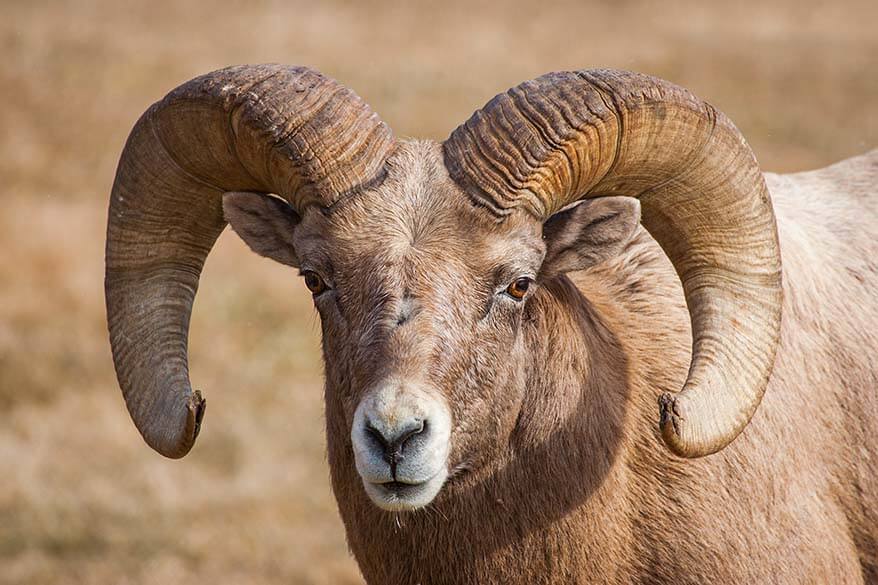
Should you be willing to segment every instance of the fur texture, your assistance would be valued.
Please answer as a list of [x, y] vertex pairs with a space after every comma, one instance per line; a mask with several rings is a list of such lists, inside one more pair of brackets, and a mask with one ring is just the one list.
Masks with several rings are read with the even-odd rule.
[[[333, 485], [351, 548], [369, 584], [600, 583], [878, 583], [878, 395], [873, 357], [878, 349], [878, 263], [878, 193], [878, 150], [819, 171], [783, 176], [766, 174], [777, 217], [783, 259], [785, 300], [780, 350], [767, 392], [750, 425], [727, 449], [698, 460], [679, 460], [663, 447], [656, 425], [658, 395], [680, 389], [692, 355], [689, 319], [676, 273], [654, 240], [641, 228], [617, 254], [576, 273], [552, 264], [553, 230], [572, 238], [570, 229], [546, 228], [522, 214], [499, 224], [478, 208], [450, 181], [435, 142], [407, 142], [397, 147], [383, 183], [326, 211], [308, 210], [294, 229], [293, 244], [303, 270], [319, 271], [331, 289], [314, 300], [323, 322], [328, 449]], [[386, 512], [369, 501], [355, 467], [350, 436], [353, 412], [369, 388], [391, 375], [428, 380], [450, 406], [453, 421], [448, 481], [430, 506], [411, 512]], [[503, 283], [527, 271], [539, 276], [522, 303], [508, 302], [493, 293]]]

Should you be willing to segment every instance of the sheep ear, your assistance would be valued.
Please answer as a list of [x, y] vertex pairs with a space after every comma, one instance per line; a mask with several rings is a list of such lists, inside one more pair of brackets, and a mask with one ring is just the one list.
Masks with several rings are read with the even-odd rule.
[[223, 208], [225, 219], [231, 224], [232, 228], [251, 250], [260, 255], [289, 266], [298, 267], [299, 263], [293, 244], [293, 230], [300, 220], [298, 214], [284, 201], [278, 198], [251, 192], [228, 192], [223, 195]]
[[629, 197], [600, 197], [583, 201], [574, 207], [558, 213], [549, 218], [543, 226], [543, 236], [547, 249], [541, 273], [549, 275], [586, 269], [619, 254], [635, 235], [640, 219], [640, 204], [637, 199]]

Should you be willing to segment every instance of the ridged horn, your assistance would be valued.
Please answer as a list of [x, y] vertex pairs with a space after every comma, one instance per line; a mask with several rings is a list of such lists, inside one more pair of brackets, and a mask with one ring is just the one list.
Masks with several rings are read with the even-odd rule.
[[131, 417], [148, 444], [166, 457], [180, 458], [190, 450], [198, 433], [205, 403], [199, 392], [192, 392], [188, 374], [187, 345], [190, 313], [203, 263], [225, 224], [221, 196], [227, 191], [249, 191], [278, 194], [299, 212], [309, 205], [325, 206], [381, 177], [385, 160], [394, 140], [390, 130], [353, 91], [309, 68], [272, 65], [229, 67], [194, 79], [176, 88], [145, 112], [134, 127], [123, 150], [112, 189], [107, 228], [105, 286], [109, 332], [117, 376]]
[[673, 263], [682, 283], [692, 322], [693, 352], [687, 380], [680, 392], [660, 396], [660, 429], [667, 446], [679, 456], [698, 457], [721, 450], [743, 430], [759, 405], [771, 372], [779, 340], [782, 298], [781, 263], [773, 209], [764, 180], [751, 149], [727, 117], [686, 90], [665, 81], [643, 75], [607, 70], [550, 73], [499, 94], [452, 133], [444, 145], [445, 162], [453, 179], [480, 204], [501, 218], [519, 208], [543, 220], [578, 199], [621, 194], [640, 199], [643, 223]]

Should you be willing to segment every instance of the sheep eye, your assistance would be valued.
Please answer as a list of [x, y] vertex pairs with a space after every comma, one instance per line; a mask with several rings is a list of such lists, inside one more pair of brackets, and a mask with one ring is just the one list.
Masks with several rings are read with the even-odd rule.
[[325, 291], [327, 287], [325, 282], [316, 272], [310, 271], [303, 271], [302, 273], [306, 286], [315, 297]]
[[507, 294], [517, 300], [521, 300], [527, 292], [532, 281], [529, 277], [521, 277], [512, 282], [506, 289]]

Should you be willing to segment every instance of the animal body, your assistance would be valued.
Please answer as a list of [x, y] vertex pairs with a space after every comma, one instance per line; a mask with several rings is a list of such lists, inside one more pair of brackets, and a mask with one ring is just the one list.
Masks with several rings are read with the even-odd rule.
[[265, 65], [225, 69], [185, 83], [147, 111], [132, 131], [117, 172], [109, 210], [106, 283], [109, 327], [117, 373], [132, 418], [151, 447], [172, 458], [187, 454], [200, 428], [205, 402], [189, 385], [186, 358], [188, 319], [202, 263], [227, 220], [255, 252], [300, 269], [322, 320], [328, 453], [333, 486], [352, 552], [369, 583], [878, 583], [878, 383], [872, 357], [878, 349], [878, 237], [878, 150], [815, 172], [763, 176], [739, 132], [722, 114], [677, 86], [642, 75], [604, 70], [548, 74], [498, 95], [443, 142], [400, 140], [353, 93], [310, 69]]

